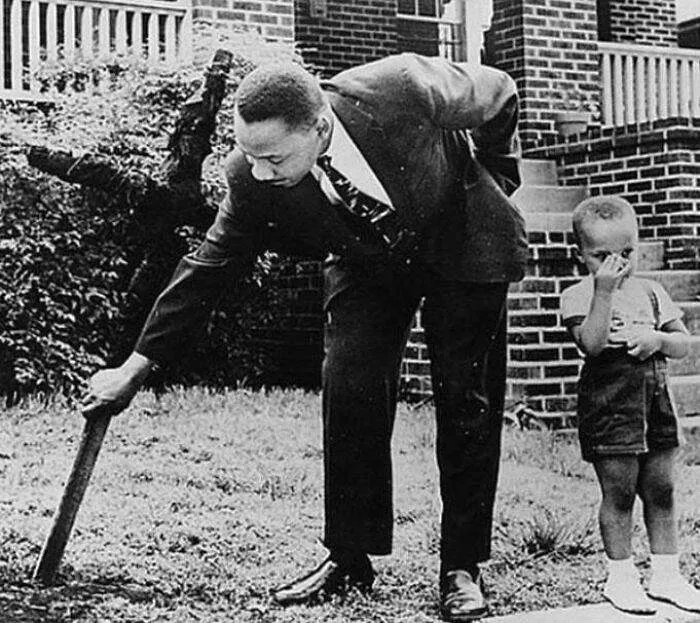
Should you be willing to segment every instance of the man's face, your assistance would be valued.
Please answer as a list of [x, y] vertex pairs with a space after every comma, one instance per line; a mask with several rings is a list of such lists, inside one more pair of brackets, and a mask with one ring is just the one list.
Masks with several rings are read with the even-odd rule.
[[248, 123], [234, 110], [234, 131], [238, 147], [242, 150], [251, 167], [251, 173], [256, 180], [266, 182], [276, 186], [291, 187], [299, 183], [304, 176], [309, 172], [322, 152], [330, 132], [329, 120], [322, 114], [313, 125], [291, 128], [281, 119], [275, 118]]

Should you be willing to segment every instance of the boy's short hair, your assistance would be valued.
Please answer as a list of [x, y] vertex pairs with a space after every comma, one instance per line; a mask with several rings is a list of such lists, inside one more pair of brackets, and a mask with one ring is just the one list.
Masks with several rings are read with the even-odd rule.
[[584, 200], [577, 205], [573, 212], [573, 233], [576, 244], [581, 245], [581, 234], [584, 227], [589, 223], [600, 220], [615, 220], [627, 218], [632, 218], [636, 226], [636, 214], [632, 205], [626, 200], [618, 196], [596, 196]]
[[282, 119], [290, 129], [312, 126], [325, 104], [325, 99], [317, 78], [296, 63], [288, 61], [263, 65], [255, 69], [244, 77], [234, 95], [234, 100], [239, 114], [246, 123], [265, 121], [271, 119]]

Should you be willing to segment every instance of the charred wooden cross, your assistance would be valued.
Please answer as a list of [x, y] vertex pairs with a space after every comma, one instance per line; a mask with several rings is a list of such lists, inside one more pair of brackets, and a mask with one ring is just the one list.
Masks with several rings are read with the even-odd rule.
[[[144, 319], [167, 277], [171, 274], [184, 251], [182, 239], [175, 233], [178, 227], [188, 224], [204, 231], [212, 222], [215, 211], [201, 192], [201, 176], [203, 160], [211, 151], [211, 136], [215, 128], [216, 117], [226, 92], [226, 79], [232, 65], [233, 55], [225, 50], [217, 50], [205, 74], [202, 86], [184, 103], [168, 145], [169, 155], [161, 165], [158, 175], [150, 177], [139, 171], [124, 169], [104, 157], [90, 154], [76, 157], [68, 152], [33, 146], [27, 155], [30, 164], [65, 181], [103, 190], [119, 198], [131, 208], [144, 234], [143, 255], [140, 264], [131, 277], [128, 289], [130, 302], [124, 316], [131, 319], [130, 326], [140, 326], [141, 315]], [[45, 584], [53, 582], [112, 415], [106, 411], [86, 420], [79, 448], [32, 578]], [[133, 343], [125, 336], [121, 343]]]

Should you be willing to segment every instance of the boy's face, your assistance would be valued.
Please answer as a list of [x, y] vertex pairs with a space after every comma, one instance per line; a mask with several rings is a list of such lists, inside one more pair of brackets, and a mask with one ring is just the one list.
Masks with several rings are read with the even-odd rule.
[[636, 271], [637, 259], [638, 237], [636, 222], [629, 218], [620, 219], [606, 220], [599, 219], [585, 224], [580, 233], [580, 243], [578, 253], [579, 258], [586, 266], [589, 272], [594, 275], [607, 257], [614, 254], [630, 264], [629, 277]]

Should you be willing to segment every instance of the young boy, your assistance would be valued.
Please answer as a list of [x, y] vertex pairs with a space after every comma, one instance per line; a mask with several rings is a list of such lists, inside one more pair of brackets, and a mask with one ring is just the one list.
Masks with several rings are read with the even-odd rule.
[[[700, 593], [684, 580], [679, 570], [676, 520], [674, 508], [673, 471], [679, 438], [676, 416], [669, 392], [666, 357], [684, 357], [688, 348], [688, 333], [681, 319], [682, 313], [659, 283], [635, 277], [638, 243], [636, 215], [631, 205], [620, 197], [592, 197], [578, 205], [573, 214], [573, 229], [578, 248], [576, 254], [591, 274], [562, 293], [563, 322], [586, 357], [579, 384], [578, 411], [580, 441], [584, 460], [592, 462], [602, 490], [599, 522], [609, 569], [604, 595], [617, 609], [633, 614], [655, 614], [656, 608], [650, 597], [693, 612], [700, 612]], [[632, 560], [631, 542], [633, 505], [637, 493], [642, 500], [644, 520], [650, 544], [652, 577], [646, 596], [642, 588]]]

